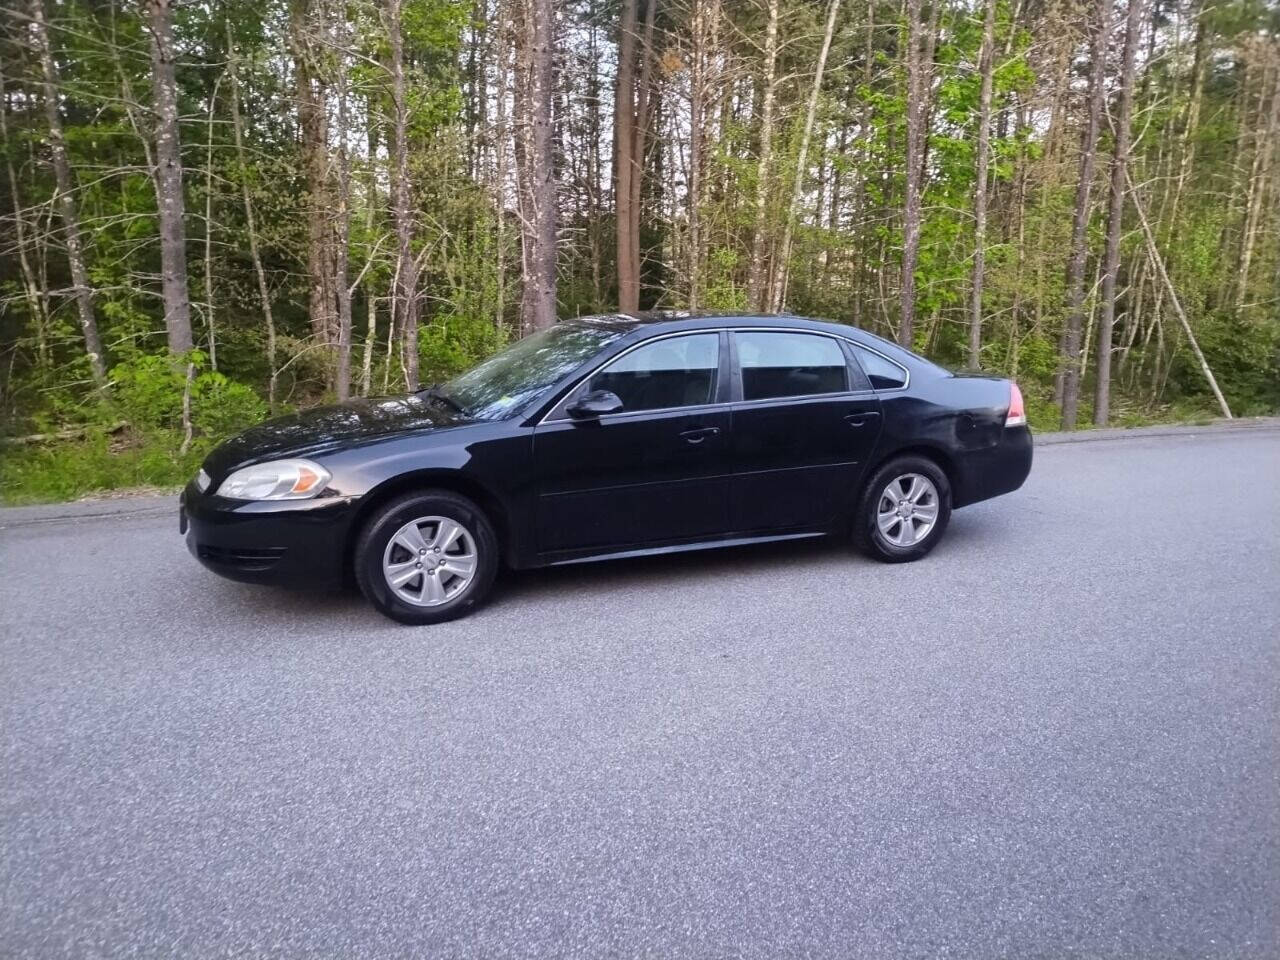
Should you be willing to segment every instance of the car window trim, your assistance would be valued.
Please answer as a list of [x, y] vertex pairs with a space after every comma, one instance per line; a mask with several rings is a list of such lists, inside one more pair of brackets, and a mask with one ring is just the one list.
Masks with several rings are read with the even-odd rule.
[[[876, 355], [902, 371], [906, 379], [902, 386], [881, 389], [870, 387], [875, 393], [887, 393], [906, 389], [910, 386], [911, 378], [911, 371], [906, 366], [879, 350], [853, 340], [847, 340], [852, 346], [865, 350]], [[870, 376], [858, 361], [866, 380], [870, 383]], [[858, 358], [855, 353], [855, 361]]]
[[[656, 408], [643, 410], [623, 411], [597, 416], [594, 420], [603, 423], [607, 423], [646, 416], [660, 418], [665, 415], [678, 416], [685, 415], [691, 412], [719, 412], [730, 405], [726, 402], [714, 401], [708, 403], [684, 406]], [[548, 420], [538, 425], [551, 425], [582, 422], [569, 417], [565, 417], [552, 420]]]
[[[656, 335], [640, 341], [601, 362], [577, 379], [534, 426], [575, 421], [566, 415], [554, 416], [581, 386], [606, 366], [632, 351], [661, 340], [676, 337], [710, 333], [720, 334], [721, 368], [722, 373], [727, 350], [733, 353], [729, 358], [730, 374], [734, 381], [733, 393], [741, 398], [741, 368], [736, 353], [736, 342], [732, 335], [739, 332], [774, 332], [821, 336], [843, 341], [855, 347], [866, 349], [902, 370], [907, 380], [901, 387], [877, 389], [869, 385], [866, 389], [775, 398], [746, 399], [718, 399], [708, 404], [663, 408], [655, 410], [622, 412], [608, 415], [609, 419], [670, 411], [701, 410], [738, 404], [755, 404], [851, 397], [874, 396], [909, 389], [912, 374], [906, 366], [883, 353], [850, 337], [824, 331], [799, 330], [787, 327], [725, 326], [726, 327], [676, 331]], [[717, 386], [717, 396], [722, 395], [721, 386]], [[863, 374], [870, 385], [870, 379], [863, 369]]]
[[[849, 394], [873, 393], [878, 394], [908, 389], [911, 381], [911, 372], [905, 365], [876, 349], [872, 348], [849, 336], [822, 331], [799, 330], [787, 327], [726, 327], [730, 333], [745, 332], [773, 332], [792, 333], [824, 336], [843, 341], [855, 347], [860, 347], [873, 353], [902, 370], [907, 379], [903, 386], [881, 390], [870, 387], [864, 390], [850, 390]], [[835, 396], [840, 394], [812, 394], [807, 397], [824, 397]], [[744, 401], [740, 402], [754, 403], [762, 401]], [[871, 380], [867, 376], [868, 384]]]
[[845, 359], [849, 377], [851, 390], [862, 391], [873, 389], [864, 371], [854, 355], [854, 347], [849, 341], [841, 340], [839, 344]]

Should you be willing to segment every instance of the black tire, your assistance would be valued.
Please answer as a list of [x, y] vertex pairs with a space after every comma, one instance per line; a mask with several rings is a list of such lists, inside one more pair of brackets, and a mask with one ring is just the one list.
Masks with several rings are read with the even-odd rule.
[[[490, 591], [499, 565], [498, 540], [488, 519], [477, 505], [463, 496], [445, 490], [424, 490], [403, 495], [380, 507], [367, 521], [356, 543], [353, 557], [355, 578], [363, 595], [383, 614], [401, 623], [416, 625], [439, 623], [467, 615], [483, 602]], [[459, 587], [456, 594], [434, 606], [421, 606], [405, 601], [389, 584], [382, 563], [392, 539], [407, 523], [427, 517], [445, 518], [461, 525], [474, 544], [475, 572], [465, 585], [455, 582], [461, 578], [455, 573], [447, 581]], [[400, 546], [393, 549], [392, 558], [405, 556]], [[425, 580], [412, 581], [423, 584], [422, 591], [426, 590]]]
[[[941, 539], [950, 520], [952, 493], [946, 473], [932, 460], [920, 455], [904, 455], [890, 460], [876, 470], [865, 485], [855, 508], [852, 536], [854, 544], [860, 551], [881, 562], [894, 563], [914, 561], [927, 555]], [[881, 498], [889, 484], [895, 480], [912, 474], [922, 476], [931, 482], [936, 493], [936, 518], [922, 539], [907, 546], [895, 543], [893, 538], [882, 531], [878, 520]], [[909, 521], [915, 529], [919, 519]], [[890, 527], [891, 532], [896, 529], [901, 533], [902, 527]]]

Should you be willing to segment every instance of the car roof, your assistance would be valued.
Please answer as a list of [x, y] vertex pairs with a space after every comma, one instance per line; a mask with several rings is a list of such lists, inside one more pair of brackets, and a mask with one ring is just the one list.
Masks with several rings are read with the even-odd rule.
[[561, 322], [632, 328], [660, 325], [689, 326], [719, 325], [726, 321], [754, 325], [760, 324], [800, 322], [819, 322], [789, 314], [764, 314], [745, 312], [729, 312], [666, 310], [653, 310], [649, 311], [622, 312], [581, 316]]
[[663, 310], [591, 315], [586, 315], [560, 322], [610, 328], [624, 335], [636, 333], [650, 334], [725, 327], [744, 327], [783, 328], [827, 333], [854, 340], [899, 360], [936, 368], [936, 364], [893, 342], [863, 329], [832, 321], [787, 314], [775, 314]]

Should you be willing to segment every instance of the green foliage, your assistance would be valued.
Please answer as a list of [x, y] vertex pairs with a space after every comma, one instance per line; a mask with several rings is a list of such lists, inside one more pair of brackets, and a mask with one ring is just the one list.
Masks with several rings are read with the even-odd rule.
[[724, 247], [715, 249], [710, 255], [708, 275], [705, 279], [703, 294], [706, 309], [730, 312], [740, 312], [748, 309], [747, 292], [745, 286], [735, 283], [734, 274], [739, 258], [736, 251]]
[[427, 325], [419, 330], [419, 351], [421, 378], [423, 383], [440, 382], [470, 368], [500, 348], [506, 341], [506, 332], [495, 326], [489, 317], [443, 314], [439, 314]]
[[179, 429], [182, 425], [183, 396], [186, 391], [186, 361], [194, 365], [198, 373], [193, 379], [190, 394], [191, 423], [202, 435], [217, 441], [262, 419], [266, 413], [266, 406], [253, 390], [242, 384], [231, 381], [222, 373], [200, 369], [208, 360], [201, 351], [193, 351], [185, 362], [160, 355], [139, 355], [130, 361], [118, 365], [110, 372], [114, 383], [113, 407], [136, 429]]
[[[1231, 398], [1234, 413], [1239, 416], [1274, 414], [1280, 407], [1280, 333], [1274, 325], [1255, 324], [1228, 315], [1212, 317], [1200, 327], [1199, 341], [1224, 393]], [[1177, 394], [1206, 406], [1214, 403], [1197, 361], [1189, 350], [1176, 354], [1170, 379]]]
[[0, 459], [0, 501], [12, 504], [74, 499], [91, 493], [124, 488], [147, 487], [173, 488], [186, 483], [194, 474], [209, 448], [207, 443], [196, 444], [185, 454], [180, 453], [181, 436], [173, 431], [152, 430], [126, 434], [122, 437], [99, 433], [86, 438], [50, 445], [30, 446], [7, 451]]
[[192, 389], [192, 423], [199, 435], [209, 441], [221, 440], [262, 420], [267, 414], [266, 404], [250, 387], [230, 380], [219, 372], [204, 372], [195, 378]]
[[112, 371], [112, 378], [115, 384], [115, 402], [122, 415], [132, 424], [139, 428], [154, 428], [173, 429], [181, 425], [182, 401], [186, 380], [184, 365], [163, 355], [141, 355], [132, 360], [118, 365]]
[[182, 411], [188, 361], [199, 367], [208, 361], [200, 351], [195, 351], [185, 360], [141, 353], [111, 369], [112, 389], [89, 404], [79, 404], [77, 421], [85, 424], [78, 437], [52, 444], [40, 443], [9, 448], [0, 460], [0, 501], [29, 502], [74, 498], [95, 491], [141, 486], [171, 486], [183, 483], [196, 471], [201, 459], [216, 443], [266, 417], [266, 405], [253, 389], [207, 369], [192, 378], [190, 404], [193, 433], [190, 448], [183, 453]]

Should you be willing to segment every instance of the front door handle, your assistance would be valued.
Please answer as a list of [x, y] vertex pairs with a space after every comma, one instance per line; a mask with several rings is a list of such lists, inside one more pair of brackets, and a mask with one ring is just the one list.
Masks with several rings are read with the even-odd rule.
[[690, 429], [680, 433], [681, 438], [690, 444], [699, 444], [709, 437], [718, 435], [721, 430], [717, 427], [707, 427]]
[[844, 417], [845, 422], [852, 427], [857, 428], [861, 427], [872, 421], [878, 415], [874, 413], [853, 413]]

